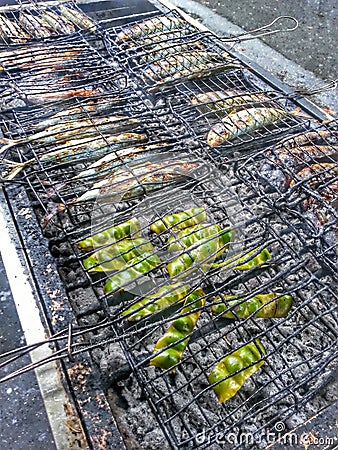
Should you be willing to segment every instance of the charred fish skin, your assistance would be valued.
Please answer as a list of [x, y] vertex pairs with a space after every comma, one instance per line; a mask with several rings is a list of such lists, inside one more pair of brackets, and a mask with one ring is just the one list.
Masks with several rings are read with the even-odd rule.
[[[209, 68], [207, 64], [223, 64], [224, 60], [229, 64], [236, 61], [228, 55], [226, 52], [221, 55], [215, 52], [203, 51], [189, 51], [187, 52], [179, 53], [169, 57], [150, 64], [144, 73], [147, 77], [155, 81], [160, 81], [166, 79], [172, 75], [178, 74], [181, 72], [195, 67], [197, 71], [200, 66], [202, 69]], [[237, 61], [236, 64], [238, 66]]]
[[298, 171], [308, 164], [314, 161], [325, 160], [335, 158], [337, 161], [338, 153], [338, 146], [320, 145], [305, 145], [300, 147], [292, 147], [289, 149], [282, 147], [276, 149], [268, 152], [266, 156], [268, 160], [263, 163], [260, 168], [260, 176], [279, 191], [284, 192], [288, 187], [292, 177], [292, 173]]
[[186, 23], [183, 19], [174, 17], [165, 16], [161, 16], [150, 19], [131, 25], [123, 30], [117, 34], [115, 41], [118, 42], [124, 42], [153, 34], [154, 33], [174, 30], [179, 28], [183, 28]]
[[25, 95], [25, 99], [28, 104], [35, 105], [44, 105], [49, 103], [58, 101], [63, 100], [74, 97], [89, 97], [101, 94], [101, 92], [97, 89], [81, 89], [63, 90], [61, 89], [57, 92], [50, 92], [35, 94], [31, 94]]
[[77, 203], [85, 201], [96, 200], [98, 196], [118, 196], [120, 200], [133, 198], [162, 187], [172, 182], [177, 182], [189, 176], [198, 167], [198, 163], [190, 163], [184, 160], [175, 160], [156, 163], [146, 162], [134, 167], [132, 172], [124, 169], [119, 169], [110, 177], [108, 177], [94, 184], [90, 190], [77, 199], [72, 202]]
[[176, 45], [173, 42], [171, 45], [166, 42], [158, 44], [154, 46], [142, 56], [138, 60], [139, 64], [145, 64], [154, 62], [161, 59], [164, 59], [172, 55], [192, 51], [201, 50], [205, 50], [205, 46], [199, 41], [191, 42], [191, 43]]
[[57, 33], [64, 34], [71, 34], [75, 32], [75, 28], [73, 24], [65, 18], [63, 18], [60, 16], [55, 12], [49, 9], [45, 9], [42, 14], [41, 16]]
[[[62, 164], [75, 163], [80, 160], [85, 159], [89, 159], [95, 157], [99, 158], [111, 152], [134, 144], [137, 142], [145, 142], [148, 138], [145, 134], [131, 133], [121, 133], [123, 134], [109, 136], [105, 136], [88, 139], [71, 140], [67, 141], [67, 146], [63, 145], [54, 149], [53, 151], [41, 154], [36, 158], [41, 162], [45, 163]], [[6, 161], [4, 165], [9, 167], [11, 169], [7, 175], [2, 178], [7, 180], [11, 180], [15, 178], [17, 174], [21, 172], [25, 168], [35, 163], [36, 159], [33, 158], [23, 163], [18, 163], [10, 161]]]
[[72, 178], [72, 180], [76, 180], [84, 178], [100, 178], [109, 174], [113, 170], [123, 165], [127, 162], [134, 161], [139, 156], [143, 158], [146, 156], [148, 157], [164, 149], [169, 144], [165, 142], [162, 142], [157, 144], [149, 144], [129, 147], [114, 151], [114, 152], [107, 155], [91, 164], [89, 167]]
[[201, 112], [206, 113], [213, 111], [223, 111], [227, 113], [235, 112], [249, 106], [262, 106], [270, 100], [264, 93], [254, 93], [248, 94], [239, 90], [228, 90], [224, 91], [220, 90], [221, 91], [211, 91], [194, 95], [191, 99], [191, 104], [198, 107]]
[[47, 144], [57, 142], [61, 143], [67, 141], [71, 136], [86, 137], [99, 136], [103, 134], [115, 134], [126, 129], [131, 129], [139, 125], [138, 119], [134, 119], [127, 116], [108, 116], [106, 117], [93, 117], [90, 119], [84, 119], [73, 122], [68, 122], [50, 127], [41, 132], [36, 133], [27, 137], [15, 140], [0, 138], [0, 143], [6, 144], [0, 148], [0, 153], [2, 153], [10, 148], [29, 142], [37, 142]]
[[33, 14], [26, 11], [21, 11], [19, 17], [19, 21], [27, 30], [34, 38], [45, 38], [49, 37], [53, 35], [53, 33], [48, 24], [48, 23], [38, 16], [33, 15]]
[[68, 6], [62, 5], [62, 4], [57, 6], [63, 16], [77, 25], [80, 29], [89, 30], [93, 32], [95, 32], [97, 28], [95, 23], [91, 20], [83, 13]]
[[12, 21], [3, 15], [0, 15], [0, 32], [2, 37], [11, 41], [19, 43], [25, 43], [30, 36], [16, 23]]
[[227, 141], [237, 138], [243, 134], [249, 133], [273, 124], [289, 114], [287, 111], [280, 109], [263, 107], [261, 108], [252, 108], [241, 110], [235, 113], [231, 113], [219, 122], [212, 126], [207, 136], [207, 142], [209, 146], [214, 147], [218, 146]]
[[286, 149], [292, 149], [298, 146], [303, 146], [309, 144], [320, 144], [324, 145], [331, 144], [333, 145], [338, 143], [338, 131], [334, 130], [317, 130], [315, 131], [308, 131], [299, 135], [295, 136], [287, 137], [281, 141], [276, 145], [276, 148], [282, 147]]

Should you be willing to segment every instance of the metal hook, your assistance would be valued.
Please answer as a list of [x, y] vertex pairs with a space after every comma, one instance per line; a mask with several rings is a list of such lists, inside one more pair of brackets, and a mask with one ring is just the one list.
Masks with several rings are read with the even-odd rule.
[[[297, 19], [291, 16], [279, 16], [270, 23], [261, 27], [248, 31], [244, 32], [233, 37], [221, 37], [220, 39], [224, 42], [230, 42], [237, 41], [250, 40], [269, 35], [274, 34], [281, 32], [288, 32], [293, 31], [297, 29], [299, 25], [299, 23]], [[272, 30], [269, 28], [279, 21], [285, 19], [290, 20], [295, 23], [292, 27], [283, 29], [284, 28], [275, 29], [277, 30]], [[261, 31], [266, 30], [265, 32], [255, 35], [252, 34], [256, 33]]]

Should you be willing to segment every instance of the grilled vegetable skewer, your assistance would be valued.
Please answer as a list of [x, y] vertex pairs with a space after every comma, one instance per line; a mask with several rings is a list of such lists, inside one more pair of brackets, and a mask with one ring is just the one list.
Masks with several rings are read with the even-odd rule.
[[[285, 295], [281, 296], [276, 293], [270, 293], [268, 294], [257, 294], [248, 300], [244, 301], [233, 296], [223, 296], [223, 298], [217, 296], [214, 300], [214, 304], [211, 308], [213, 314], [220, 315], [225, 318], [232, 319], [240, 318], [241, 319], [251, 316], [255, 318], [278, 318], [285, 317], [292, 307], [293, 299], [291, 295]], [[226, 300], [226, 304], [222, 302]]]
[[224, 358], [215, 365], [209, 375], [208, 379], [218, 399], [219, 403], [222, 403], [234, 396], [243, 385], [245, 381], [255, 373], [265, 362], [261, 359], [266, 352], [261, 342], [257, 338], [255, 342], [251, 342], [245, 345]]
[[[201, 313], [201, 309], [205, 304], [205, 295], [202, 289], [198, 288], [187, 297], [184, 303], [184, 307], [181, 312], [182, 316], [174, 320], [161, 338], [157, 342], [155, 346], [154, 353], [158, 353], [160, 350], [165, 349], [158, 354], [157, 354], [150, 360], [150, 364], [163, 369], [168, 369], [172, 368], [178, 364], [189, 341], [189, 337], [196, 325]], [[169, 348], [164, 348], [170, 346]]]

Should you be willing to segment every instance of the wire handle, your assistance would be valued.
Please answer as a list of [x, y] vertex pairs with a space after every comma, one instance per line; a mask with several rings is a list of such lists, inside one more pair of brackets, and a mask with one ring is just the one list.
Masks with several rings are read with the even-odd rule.
[[[250, 40], [269, 35], [274, 34], [281, 32], [288, 32], [296, 30], [298, 28], [299, 24], [298, 20], [292, 16], [279, 16], [270, 23], [261, 27], [241, 33], [236, 36], [232, 37], [219, 37], [220, 40], [224, 42], [240, 42], [246, 40]], [[282, 28], [278, 28], [274, 30], [270, 29], [273, 25], [280, 21], [284, 20], [284, 19], [293, 21], [293, 26]], [[262, 33], [258, 34], [254, 34], [260, 32], [264, 30], [267, 30]]]
[[314, 84], [313, 87], [308, 89], [304, 88], [294, 89], [294, 94], [292, 95], [299, 96], [310, 96], [322, 93], [328, 91], [336, 89], [338, 86], [338, 79], [334, 79], [336, 80], [328, 80], [321, 83]]

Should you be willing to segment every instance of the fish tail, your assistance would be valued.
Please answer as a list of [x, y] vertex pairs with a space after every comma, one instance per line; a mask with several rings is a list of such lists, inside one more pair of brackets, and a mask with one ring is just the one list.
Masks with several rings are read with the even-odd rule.
[[299, 108], [301, 107], [296, 107], [295, 109], [289, 112], [289, 114], [299, 117], [311, 118], [311, 116], [307, 113], [306, 113]]
[[5, 152], [6, 151], [10, 148], [16, 145], [22, 141], [20, 140], [13, 140], [1, 137], [0, 140], [0, 144], [5, 144], [1, 147], [0, 148], [0, 154]]
[[8, 168], [9, 170], [5, 176], [3, 178], [6, 180], [11, 180], [15, 178], [17, 174], [21, 172], [27, 165], [31, 164], [34, 160], [35, 159], [31, 159], [27, 161], [20, 163], [17, 162], [4, 159], [1, 162], [4, 166]]

